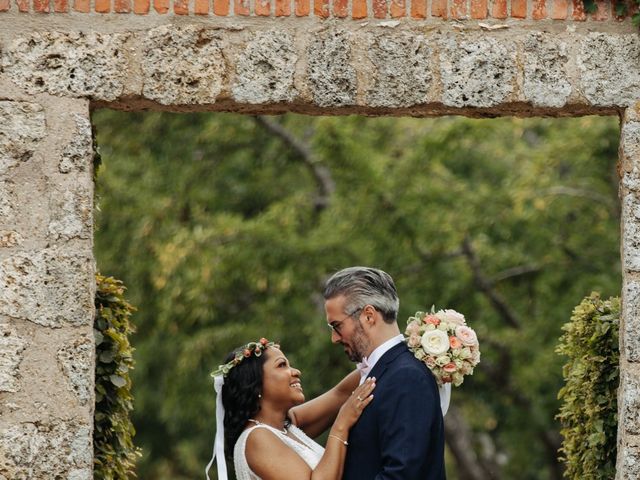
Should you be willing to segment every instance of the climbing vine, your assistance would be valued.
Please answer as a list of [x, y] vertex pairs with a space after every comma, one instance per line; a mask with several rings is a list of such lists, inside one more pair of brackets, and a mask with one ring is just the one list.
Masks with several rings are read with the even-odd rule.
[[94, 322], [94, 333], [96, 345], [96, 383], [95, 387], [96, 401], [94, 419], [94, 478], [98, 480], [125, 480], [134, 475], [135, 460], [140, 456], [140, 452], [133, 442], [135, 431], [129, 415], [133, 409], [133, 401], [129, 371], [134, 365], [130, 343], [128, 337], [135, 330], [130, 323], [130, 316], [135, 309], [124, 298], [124, 287], [121, 281], [98, 274], [96, 278], [97, 287], [95, 299], [96, 316]]
[[565, 477], [572, 480], [608, 480], [614, 478], [617, 447], [617, 391], [619, 383], [619, 348], [618, 344], [620, 305], [618, 297], [603, 301], [597, 293], [592, 293], [575, 308], [570, 321], [562, 327], [564, 332], [556, 352], [568, 357], [563, 369], [565, 385], [559, 392], [559, 398], [563, 401], [558, 418], [562, 424], [563, 443], [560, 452], [566, 465]]
[[[615, 12], [616, 16], [621, 17], [625, 17], [629, 14], [630, 10], [630, 4], [634, 5], [638, 7], [632, 17], [632, 21], [635, 26], [640, 26], [640, 0], [630, 0], [626, 1], [620, 1], [616, 2], [615, 7]], [[597, 6], [596, 0], [583, 0], [583, 4], [585, 12], [592, 14], [597, 12], [598, 7]]]

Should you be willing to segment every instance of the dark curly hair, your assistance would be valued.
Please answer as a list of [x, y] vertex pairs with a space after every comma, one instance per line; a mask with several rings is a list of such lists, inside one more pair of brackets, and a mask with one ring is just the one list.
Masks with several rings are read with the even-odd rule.
[[[228, 459], [233, 459], [233, 449], [249, 418], [253, 417], [259, 410], [259, 396], [262, 392], [263, 376], [263, 367], [265, 360], [265, 354], [258, 357], [252, 354], [231, 369], [225, 378], [222, 390], [222, 401], [225, 411], [224, 423], [225, 435], [225, 454]], [[229, 353], [224, 362], [230, 362], [235, 357], [236, 353], [245, 347], [241, 347]]]

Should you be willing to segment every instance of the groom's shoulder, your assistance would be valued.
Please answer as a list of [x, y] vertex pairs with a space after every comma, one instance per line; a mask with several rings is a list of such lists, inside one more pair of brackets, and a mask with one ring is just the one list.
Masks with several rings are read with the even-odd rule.
[[431, 383], [433, 376], [425, 364], [414, 357], [415, 356], [408, 350], [401, 353], [396, 359], [392, 368], [394, 373], [393, 376], [396, 381], [424, 382]]

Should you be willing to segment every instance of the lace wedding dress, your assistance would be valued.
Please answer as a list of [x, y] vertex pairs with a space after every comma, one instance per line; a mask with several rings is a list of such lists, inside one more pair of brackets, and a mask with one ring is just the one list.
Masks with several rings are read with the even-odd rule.
[[250, 468], [247, 462], [245, 452], [247, 440], [250, 433], [257, 428], [265, 428], [271, 431], [289, 447], [293, 450], [313, 469], [317, 466], [324, 452], [324, 448], [311, 439], [301, 430], [293, 425], [288, 426], [288, 431], [295, 439], [283, 433], [284, 432], [265, 424], [257, 424], [242, 432], [234, 448], [234, 462], [237, 480], [261, 480]]

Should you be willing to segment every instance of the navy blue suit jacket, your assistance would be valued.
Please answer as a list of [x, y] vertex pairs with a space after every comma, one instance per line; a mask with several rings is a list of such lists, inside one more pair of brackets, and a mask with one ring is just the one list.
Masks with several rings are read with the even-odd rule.
[[364, 411], [356, 424], [350, 430], [348, 447], [344, 470], [343, 480], [445, 480], [444, 453], [444, 428], [437, 385], [434, 377], [425, 364], [416, 359], [405, 344], [401, 343], [393, 347], [380, 358], [368, 376], [376, 377], [376, 387], [373, 392], [374, 398]]

